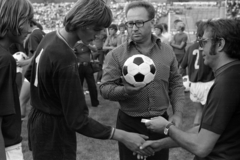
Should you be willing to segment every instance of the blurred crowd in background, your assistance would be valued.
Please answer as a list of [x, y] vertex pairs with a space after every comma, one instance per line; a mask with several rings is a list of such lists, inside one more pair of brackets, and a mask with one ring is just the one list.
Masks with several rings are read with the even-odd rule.
[[[75, 3], [34, 3], [33, 6], [34, 6], [35, 16], [36, 21], [42, 25], [44, 29], [54, 29], [62, 27], [62, 23], [64, 16], [70, 9], [74, 4]], [[118, 25], [125, 22], [124, 9], [126, 3], [117, 3], [110, 6], [113, 14], [113, 23]], [[154, 6], [157, 12], [156, 19], [155, 20], [156, 24], [162, 16], [167, 16], [168, 12], [167, 5], [164, 3], [154, 3]]]
[[230, 17], [239, 17], [240, 15], [239, 8], [240, 10], [240, 1], [236, 0], [238, 1], [228, 1], [227, 6], [227, 16]]

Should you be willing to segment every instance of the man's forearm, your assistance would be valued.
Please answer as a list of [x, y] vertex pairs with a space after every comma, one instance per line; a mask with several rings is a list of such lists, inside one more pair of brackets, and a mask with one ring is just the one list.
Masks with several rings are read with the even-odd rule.
[[103, 98], [108, 99], [114, 101], [125, 100], [127, 95], [125, 92], [124, 87], [122, 86], [120, 86], [112, 84], [101, 84], [99, 88], [100, 90], [100, 92]]
[[[166, 138], [158, 140], [157, 141], [162, 144], [162, 148], [172, 148], [179, 147], [179, 144], [171, 138], [169, 137]], [[195, 126], [195, 127], [191, 128], [185, 132], [189, 133], [197, 133], [199, 128], [199, 126]]]
[[161, 149], [168, 148], [172, 148], [179, 147], [179, 146], [174, 140], [169, 137], [162, 139], [158, 140], [158, 141], [161, 145], [160, 149], [161, 147]]
[[199, 151], [198, 144], [196, 143], [197, 135], [196, 133], [192, 133], [196, 130], [196, 128], [191, 131], [188, 132], [184, 132], [182, 131], [176, 127], [175, 126], [171, 126], [169, 130], [169, 136], [181, 147], [196, 155], [198, 155]]

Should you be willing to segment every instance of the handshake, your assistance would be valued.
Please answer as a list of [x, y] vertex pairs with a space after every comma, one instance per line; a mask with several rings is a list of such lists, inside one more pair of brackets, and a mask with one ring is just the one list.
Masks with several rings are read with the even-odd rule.
[[[168, 148], [164, 145], [168, 145], [168, 141], [169, 142], [172, 140], [170, 138], [166, 138], [158, 140], [147, 140], [148, 138], [147, 136], [135, 133], [131, 133], [127, 132], [123, 140], [120, 141], [128, 148], [133, 151], [133, 155], [136, 155], [138, 159], [142, 159], [146, 160], [147, 157], [152, 156], [156, 153], [155, 152], [159, 151], [164, 148]], [[142, 119], [141, 123], [145, 123], [146, 127], [150, 130], [157, 133], [161, 134], [164, 133], [165, 135], [169, 135], [168, 134], [166, 131], [166, 126], [170, 126], [169, 124], [173, 125], [172, 124], [172, 123], [168, 121], [164, 118], [160, 116], [158, 117], [153, 118], [150, 120], [146, 119]]]

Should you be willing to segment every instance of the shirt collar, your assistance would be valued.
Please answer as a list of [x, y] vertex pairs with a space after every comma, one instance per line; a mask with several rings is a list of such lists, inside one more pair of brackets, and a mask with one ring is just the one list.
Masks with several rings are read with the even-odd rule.
[[240, 64], [240, 61], [239, 60], [235, 60], [235, 61], [230, 62], [224, 65], [219, 68], [214, 72], [215, 76], [216, 77], [222, 73], [224, 71], [234, 65]]

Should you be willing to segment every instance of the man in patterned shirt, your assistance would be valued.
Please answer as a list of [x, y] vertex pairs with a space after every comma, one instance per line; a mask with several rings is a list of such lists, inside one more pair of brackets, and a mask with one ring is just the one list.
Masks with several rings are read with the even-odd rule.
[[[141, 1], [139, 2], [133, 2], [128, 5], [125, 12], [127, 20], [128, 35], [132, 37], [129, 42], [123, 44], [110, 52], [106, 57], [102, 82], [100, 86], [100, 91], [103, 97], [110, 100], [119, 102], [121, 106], [118, 115], [116, 127], [126, 131], [140, 133], [146, 135], [152, 140], [160, 139], [166, 137], [162, 134], [157, 134], [147, 129], [145, 125], [141, 123], [141, 119], [145, 118], [149, 119], [154, 117], [161, 116], [168, 119], [167, 108], [172, 107], [173, 111], [173, 115], [169, 120], [177, 126], [181, 124], [184, 99], [184, 89], [182, 83], [182, 78], [178, 71], [177, 61], [173, 51], [170, 46], [160, 42], [160, 39], [154, 36], [151, 31], [154, 26], [153, 21], [155, 14], [154, 7], [148, 2]], [[157, 69], [157, 73], [153, 82], [144, 87], [134, 87], [126, 83], [122, 78], [122, 67], [125, 61], [131, 56], [137, 54], [143, 54], [153, 59]], [[138, 158], [129, 150], [123, 144], [119, 143], [120, 160], [134, 160]], [[148, 160], [159, 159], [164, 160], [168, 159], [169, 149], [164, 149], [155, 153], [154, 156], [149, 157]]]

